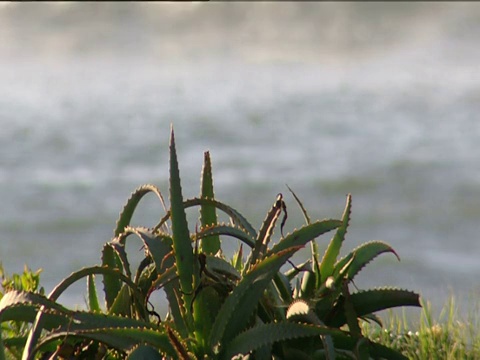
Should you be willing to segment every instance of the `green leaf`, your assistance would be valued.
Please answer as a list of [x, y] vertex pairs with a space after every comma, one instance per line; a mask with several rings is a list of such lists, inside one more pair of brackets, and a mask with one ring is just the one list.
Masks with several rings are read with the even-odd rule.
[[239, 333], [247, 324], [261, 296], [276, 273], [280, 268], [301, 246], [296, 246], [269, 255], [254, 266], [247, 273], [228, 296], [219, 311], [212, 329], [210, 339], [210, 347], [215, 348], [229, 340]]
[[289, 304], [293, 300], [292, 295], [292, 289], [291, 284], [289, 280], [286, 275], [285, 275], [280, 272], [278, 272], [274, 277], [273, 282], [274, 280], [275, 288], [276, 288], [279, 300], [285, 304]]
[[[104, 291], [107, 311], [110, 308], [118, 294], [122, 286], [122, 282], [116, 274], [104, 274], [103, 279]], [[102, 265], [107, 268], [114, 269], [121, 273], [123, 271], [123, 267], [120, 260], [118, 256], [114, 250], [109, 244], [105, 244], [102, 251]]]
[[[245, 230], [249, 234], [251, 238], [255, 239], [257, 237], [257, 233], [251, 224], [239, 212], [228, 205], [213, 199], [201, 198], [195, 198], [186, 200], [183, 204], [185, 210], [186, 209], [194, 206], [205, 205], [211, 205], [222, 211], [229, 216], [234, 224], [239, 227]], [[158, 230], [171, 216], [171, 212], [169, 210], [166, 214], [154, 228], [154, 231]]]
[[57, 327], [67, 322], [66, 316], [69, 312], [69, 310], [42, 295], [36, 293], [13, 290], [5, 294], [0, 301], [0, 322], [9, 321], [18, 321], [22, 322], [33, 323], [38, 312], [42, 306], [46, 309], [44, 316], [44, 323], [43, 328], [49, 330]]
[[134, 212], [138, 204], [143, 197], [147, 194], [151, 192], [156, 194], [165, 210], [165, 203], [162, 195], [159, 189], [155, 185], [147, 184], [136, 189], [131, 195], [120, 214], [114, 233], [114, 237], [119, 236], [130, 223]]
[[241, 333], [230, 342], [226, 346], [222, 359], [229, 359], [238, 354], [246, 354], [251, 351], [258, 349], [263, 346], [270, 346], [276, 342], [305, 337], [310, 337], [322, 335], [331, 335], [346, 336], [347, 334], [340, 330], [329, 328], [324, 326], [301, 324], [293, 322], [281, 322], [277, 323], [271, 323], [258, 325]]
[[130, 352], [126, 359], [127, 360], [162, 360], [163, 358], [158, 351], [154, 348], [150, 346], [145, 345], [141, 345], [137, 347], [131, 352]]
[[[421, 306], [419, 300], [419, 295], [413, 292], [401, 289], [389, 288], [378, 288], [350, 294], [350, 301], [358, 317], [362, 317], [378, 311], [401, 306]], [[339, 327], [346, 323], [346, 318], [343, 309], [345, 305], [343, 296], [341, 297], [333, 309], [331, 313], [336, 315], [335, 317], [325, 322], [330, 326]]]
[[314, 295], [316, 282], [315, 273], [312, 271], [305, 271], [303, 274], [300, 291], [300, 298], [304, 298], [306, 299], [310, 298]]
[[173, 347], [176, 353], [178, 359], [183, 360], [190, 360], [191, 358], [188, 352], [187, 346], [185, 342], [181, 340], [178, 334], [172, 329], [168, 327], [167, 328], [167, 334], [171, 344]]
[[240, 244], [239, 249], [238, 251], [234, 253], [232, 260], [232, 264], [237, 271], [241, 272], [243, 269], [244, 268], [243, 263], [243, 244]]
[[408, 358], [395, 350], [381, 344], [376, 343], [370, 340], [369, 345], [369, 353], [371, 357], [377, 359], [400, 360], [408, 360]]
[[317, 221], [311, 224], [303, 226], [303, 227], [286, 236], [270, 250], [267, 254], [272, 254], [280, 252], [291, 247], [298, 246], [303, 246], [310, 241], [314, 240], [317, 237], [327, 232], [337, 228], [342, 224], [341, 221], [332, 219], [324, 219], [326, 220]]
[[363, 244], [353, 250], [350, 254], [338, 261], [335, 265], [334, 270], [334, 274], [338, 274], [341, 269], [350, 261], [352, 260], [352, 262], [348, 269], [346, 275], [348, 279], [353, 280], [356, 274], [371, 261], [380, 254], [389, 252], [394, 254], [399, 261], [400, 259], [396, 253], [389, 245], [384, 242], [378, 241], [372, 241]]
[[206, 270], [226, 277], [231, 280], [240, 280], [240, 274], [229, 262], [222, 258], [215, 256], [210, 255], [206, 255]]
[[344, 301], [343, 304], [343, 312], [345, 316], [347, 324], [349, 328], [351, 334], [355, 337], [361, 337], [362, 334], [359, 323], [358, 315], [356, 312], [348, 287], [348, 281], [344, 280], [342, 284], [342, 293]]
[[69, 287], [77, 281], [91, 274], [97, 274], [108, 275], [116, 278], [128, 285], [135, 295], [136, 296], [141, 296], [132, 280], [126, 276], [117, 269], [113, 269], [108, 267], [98, 266], [93, 266], [91, 267], [86, 267], [74, 272], [60, 282], [52, 291], [47, 297], [51, 300], [56, 301], [61, 294]]
[[[175, 255], [175, 259], [180, 283], [180, 289], [182, 293], [182, 297], [185, 304], [185, 308], [188, 309], [192, 300], [193, 290], [193, 286], [198, 282], [195, 281], [196, 275], [194, 269], [194, 261], [196, 261], [194, 257], [183, 201], [182, 191], [175, 144], [174, 132], [172, 126], [170, 141], [170, 191], [171, 217], [173, 237], [173, 247]], [[190, 320], [186, 323], [193, 323]]]
[[267, 250], [268, 244], [271, 238], [276, 223], [282, 211], [282, 206], [285, 206], [281, 194], [279, 194], [276, 201], [267, 213], [266, 217], [263, 222], [255, 242], [249, 261], [249, 266], [255, 264], [255, 262], [263, 257]]
[[112, 248], [114, 250], [117, 257], [121, 263], [121, 268], [123, 268], [127, 277], [132, 278], [132, 276], [129, 263], [128, 258], [125, 247], [127, 237], [133, 233], [130, 232], [124, 232], [118, 236], [108, 243]]
[[254, 245], [254, 241], [245, 231], [238, 227], [222, 224], [218, 224], [216, 225], [207, 227], [202, 229], [195, 235], [197, 239], [202, 239], [208, 237], [212, 235], [221, 235], [230, 236], [236, 238], [251, 247], [255, 246]]
[[142, 227], [126, 227], [124, 234], [135, 234], [141, 239], [146, 250], [147, 255], [151, 257], [155, 264], [157, 271], [161, 272], [162, 268], [165, 268], [164, 260], [167, 255], [171, 252], [172, 248], [172, 239], [169, 235], [161, 233], [154, 233], [150, 230], [146, 228]]
[[167, 270], [161, 272], [156, 279], [152, 282], [151, 286], [151, 290], [155, 289], [159, 289], [163, 287], [164, 287], [175, 279], [177, 278], [176, 270], [175, 266], [170, 267], [172, 268], [165, 269]]
[[[118, 350], [126, 352], [141, 344], [146, 344], [154, 347], [169, 357], [173, 357], [175, 352], [166, 333], [165, 329], [152, 328], [146, 323], [140, 323], [130, 326], [119, 325], [118, 318], [108, 317], [103, 316], [102, 318], [96, 319], [101, 321], [103, 325], [97, 326], [89, 325], [89, 323], [83, 323], [80, 319], [75, 319], [66, 326], [54, 331], [43, 337], [37, 348], [40, 349], [44, 346], [53, 341], [65, 338], [67, 336], [71, 336], [99, 341]], [[98, 317], [102, 315], [99, 314], [92, 314]]]
[[195, 324], [196, 329], [195, 334], [196, 345], [201, 352], [207, 354], [211, 351], [208, 341], [210, 337], [212, 327], [219, 309], [222, 304], [223, 298], [213, 286], [205, 286], [198, 292], [193, 304], [193, 308]]
[[347, 201], [345, 209], [342, 218], [341, 226], [337, 230], [334, 236], [331, 240], [325, 253], [320, 265], [321, 283], [324, 283], [328, 277], [332, 275], [334, 265], [340, 252], [340, 249], [345, 238], [350, 219], [351, 209], [351, 197], [350, 193], [347, 197]]
[[[204, 162], [202, 171], [201, 194], [201, 198], [205, 198], [214, 199], [213, 179], [211, 162], [209, 153], [207, 150], [204, 154]], [[200, 208], [200, 217], [202, 228], [216, 224], [217, 220], [216, 207], [210, 204], [202, 204]], [[207, 254], [215, 255], [220, 249], [220, 237], [217, 235], [212, 235], [205, 239], [201, 242], [200, 247], [201, 251]]]
[[91, 274], [87, 276], [87, 283], [88, 303], [88, 307], [90, 311], [94, 312], [98, 311], [99, 313], [101, 310], [98, 300], [98, 299], [95, 282], [95, 275]]
[[108, 314], [125, 316], [126, 317], [133, 317], [134, 315], [132, 312], [132, 302], [130, 292], [127, 286], [123, 285], [114, 302], [109, 310], [108, 309]]

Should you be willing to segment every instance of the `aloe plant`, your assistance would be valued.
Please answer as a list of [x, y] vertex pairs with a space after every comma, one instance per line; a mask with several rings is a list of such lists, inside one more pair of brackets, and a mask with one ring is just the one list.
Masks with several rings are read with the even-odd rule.
[[[387, 308], [410, 305], [419, 306], [418, 295], [404, 290], [394, 289], [376, 289], [351, 293], [350, 284], [360, 270], [381, 253], [395, 253], [390, 246], [382, 242], [368, 242], [344, 257], [339, 257], [349, 222], [351, 210], [351, 196], [347, 196], [347, 203], [342, 219], [325, 219], [312, 222], [298, 197], [292, 192], [306, 218], [306, 224], [289, 234], [283, 235], [283, 226], [287, 219], [287, 207], [282, 195], [278, 195], [258, 231], [237, 210], [215, 198], [210, 154], [205, 151], [199, 198], [183, 199], [174, 133], [172, 127], [170, 141], [169, 209], [160, 190], [155, 185], [144, 185], [134, 191], [121, 212], [112, 237], [102, 248], [102, 264], [81, 269], [68, 276], [47, 296], [27, 289], [10, 289], [0, 301], [0, 323], [20, 322], [27, 324], [27, 331], [12, 336], [3, 331], [0, 340], [0, 360], [6, 358], [6, 348], [10, 357], [21, 357], [26, 360], [38, 357], [74, 355], [80, 358], [102, 357], [108, 359], [124, 357], [131, 359], [228, 359], [252, 356], [256, 359], [289, 358], [301, 359], [374, 358], [402, 359], [401, 355], [364, 337], [359, 322], [363, 319], [378, 319], [373, 313]], [[154, 193], [165, 208], [165, 213], [154, 228], [130, 226], [131, 219], [142, 198], [149, 193]], [[84, 278], [87, 283], [87, 310], [70, 310], [58, 303], [57, 298], [74, 283]], [[135, 270], [131, 268], [126, 250], [126, 241], [141, 241], [146, 255]], [[168, 305], [167, 314], [158, 314], [149, 299], [155, 291], [164, 291]], [[321, 261], [316, 243], [318, 236], [337, 229]], [[292, 256], [309, 244], [313, 255], [305, 263], [296, 265], [291, 262]], [[226, 241], [236, 241], [241, 245], [231, 259], [225, 258], [221, 243]], [[200, 214], [199, 226], [192, 226], [187, 223], [186, 210], [197, 206]], [[95, 280], [97, 276], [102, 278], [104, 302], [101, 306]], [[217, 212], [224, 212], [230, 219], [230, 223], [218, 223]], [[280, 219], [280, 240], [272, 245], [273, 235]]]

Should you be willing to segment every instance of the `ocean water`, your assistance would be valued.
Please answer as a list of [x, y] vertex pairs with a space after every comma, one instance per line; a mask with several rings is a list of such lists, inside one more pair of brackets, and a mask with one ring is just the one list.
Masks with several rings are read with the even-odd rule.
[[[358, 288], [391, 285], [414, 290], [438, 307], [453, 293], [462, 306], [479, 295], [480, 143], [480, 5], [444, 3], [356, 4], [352, 3], [164, 4], [6, 4], [0, 5], [0, 199], [0, 259], [8, 273], [21, 272], [25, 263], [32, 269], [43, 268], [42, 280], [47, 292], [75, 269], [99, 263], [102, 245], [111, 239], [118, 214], [132, 190], [145, 183], [154, 183], [168, 194], [168, 140], [171, 123], [174, 127], [185, 198], [197, 196], [204, 150], [211, 151], [217, 198], [238, 209], [258, 228], [279, 191], [284, 194], [289, 211], [288, 232], [304, 223], [299, 210], [285, 183], [294, 189], [314, 218], [341, 217], [347, 193], [353, 196], [352, 220], [342, 254], [369, 240], [385, 240], [401, 257], [400, 263], [390, 254], [380, 256], [357, 277]], [[136, 225], [153, 226], [164, 211], [152, 196], [143, 201], [134, 219]], [[83, 304], [83, 282], [60, 298], [66, 304]], [[132, 245], [131, 255], [141, 257], [140, 243]], [[330, 238], [327, 234], [316, 241], [324, 248]], [[227, 249], [233, 250], [238, 244], [225, 239]], [[197, 213], [188, 214], [193, 230]]]

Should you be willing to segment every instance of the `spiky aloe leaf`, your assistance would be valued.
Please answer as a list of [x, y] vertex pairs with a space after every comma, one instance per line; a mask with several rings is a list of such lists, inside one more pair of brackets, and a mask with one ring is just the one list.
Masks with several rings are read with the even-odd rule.
[[161, 233], [154, 233], [148, 229], [143, 227], [134, 227], [126, 226], [123, 232], [107, 244], [113, 249], [120, 260], [123, 268], [127, 276], [131, 278], [132, 275], [130, 270], [130, 266], [125, 248], [127, 238], [133, 234], [140, 238], [142, 240], [148, 256], [150, 256], [157, 266], [158, 271], [160, 271], [161, 265], [164, 258], [171, 250], [171, 245], [172, 241], [169, 235]]
[[0, 323], [6, 321], [16, 321], [33, 323], [38, 312], [42, 306], [46, 309], [57, 311], [46, 311], [44, 317], [44, 329], [50, 330], [64, 324], [68, 321], [65, 314], [68, 314], [69, 310], [42, 295], [36, 293], [13, 290], [5, 294], [0, 301]]
[[108, 346], [120, 351], [127, 352], [131, 350], [140, 344], [147, 344], [156, 348], [163, 354], [171, 357], [175, 357], [175, 352], [165, 330], [153, 329], [142, 326], [127, 327], [109, 326], [107, 318], [104, 321], [105, 325], [103, 326], [87, 329], [78, 329], [78, 324], [71, 323], [69, 327], [59, 329], [43, 337], [37, 348], [39, 350], [50, 342], [65, 338], [67, 336], [72, 336], [85, 339], [100, 341]]
[[88, 303], [88, 307], [90, 311], [95, 312], [100, 312], [101, 310], [98, 299], [95, 281], [95, 275], [91, 274], [87, 276], [87, 285]]
[[279, 300], [285, 304], [291, 303], [292, 299], [293, 301], [292, 294], [292, 289], [291, 284], [287, 276], [279, 272], [275, 276], [273, 280], [274, 280], [274, 284], [277, 291], [278, 296]]
[[93, 266], [91, 267], [86, 267], [74, 272], [71, 274], [57, 285], [47, 297], [51, 300], [56, 301], [61, 294], [73, 284], [77, 281], [86, 277], [92, 274], [96, 274], [109, 275], [115, 277], [126, 284], [133, 292], [134, 296], [141, 296], [132, 280], [116, 269], [100, 266]]
[[266, 217], [263, 222], [257, 237], [255, 241], [255, 244], [248, 262], [250, 266], [263, 257], [267, 250], [268, 244], [271, 238], [276, 223], [282, 211], [282, 209], [285, 205], [282, 198], [282, 194], [279, 194], [276, 201], [267, 213]]
[[182, 341], [178, 335], [174, 330], [167, 326], [166, 330], [168, 338], [176, 353], [178, 359], [183, 360], [191, 360], [192, 358], [188, 352], [187, 347], [187, 345]]
[[346, 206], [342, 217], [342, 221], [341, 226], [339, 226], [335, 234], [331, 240], [323, 257], [320, 265], [321, 283], [324, 283], [328, 277], [332, 275], [334, 265], [337, 260], [343, 241], [344, 241], [350, 219], [351, 209], [351, 195], [348, 193]]
[[[362, 317], [378, 311], [401, 306], [421, 306], [419, 300], [419, 295], [413, 292], [401, 289], [391, 288], [378, 288], [350, 294], [350, 301], [357, 316]], [[331, 326], [335, 327], [339, 327], [346, 323], [346, 318], [343, 309], [345, 305], [344, 301], [345, 299], [341, 297], [333, 309], [331, 313], [333, 315], [326, 323]]]
[[287, 270], [284, 274], [290, 282], [291, 281], [300, 273], [300, 272], [309, 270], [311, 265], [311, 260], [306, 260], [306, 261]]
[[[77, 281], [91, 274], [100, 274], [109, 276], [113, 278], [116, 278], [126, 283], [132, 289], [132, 293], [136, 302], [143, 303], [141, 296], [138, 292], [134, 283], [127, 277], [116, 269], [108, 268], [110, 267], [92, 266], [94, 267], [85, 268], [73, 273], [56, 286], [48, 296], [48, 299], [55, 302], [61, 294], [70, 286]], [[45, 311], [46, 305], [41, 305], [40, 311], [37, 314], [34, 321], [26, 343], [22, 358], [24, 359], [28, 359], [32, 358], [32, 352], [38, 341], [45, 324]]]
[[396, 252], [387, 243], [380, 241], [372, 241], [363, 244], [356, 248], [348, 255], [338, 261], [335, 265], [334, 270], [334, 274], [338, 274], [343, 267], [350, 261], [352, 262], [346, 274], [347, 278], [351, 280], [355, 277], [356, 274], [371, 261], [380, 254], [389, 252], [395, 255], [400, 262], [400, 259]]
[[[361, 339], [365, 339], [365, 346], [372, 359], [404, 360], [409, 359], [400, 353], [383, 345], [374, 342], [364, 338]], [[353, 353], [358, 343], [359, 338], [351, 336], [341, 336], [333, 335], [332, 337], [334, 341], [335, 347], [338, 353], [343, 354], [347, 356], [346, 358], [356, 358]], [[325, 354], [323, 350], [317, 350], [314, 355], [318, 359], [317, 355], [322, 357], [319, 358], [324, 358]]]
[[65, 316], [65, 320], [62, 325], [41, 338], [34, 350], [24, 356], [27, 358], [33, 358], [36, 353], [44, 348], [53, 341], [67, 337], [65, 336], [96, 340], [116, 349], [127, 352], [139, 344], [145, 343], [156, 347], [167, 355], [172, 355], [174, 352], [165, 333], [165, 327], [161, 323], [158, 327], [149, 322], [137, 320], [131, 318], [80, 311], [69, 311]]
[[[204, 162], [202, 170], [201, 193], [201, 198], [207, 198], [214, 199], [213, 179], [211, 161], [209, 152], [207, 150], [204, 154]], [[203, 204], [200, 208], [200, 219], [202, 227], [210, 226], [217, 223], [217, 215], [215, 206], [207, 204]], [[213, 235], [201, 241], [200, 248], [203, 253], [214, 255], [220, 250], [220, 237], [217, 235]]]
[[240, 244], [239, 249], [237, 252], [235, 252], [232, 258], [232, 264], [237, 271], [241, 272], [243, 269], [243, 244]]
[[150, 346], [144, 345], [139, 345], [141, 346], [137, 346], [134, 350], [129, 353], [126, 359], [127, 360], [162, 360], [163, 358], [158, 351], [154, 348]]
[[196, 239], [202, 239], [206, 237], [209, 237], [213, 235], [223, 235], [232, 237], [236, 238], [251, 247], [255, 246], [254, 245], [254, 239], [249, 236], [242, 228], [234, 226], [223, 224], [216, 224], [218, 225], [209, 226], [201, 229], [196, 235]]
[[226, 345], [225, 350], [221, 357], [223, 359], [229, 359], [238, 354], [245, 354], [264, 346], [270, 346], [276, 342], [305, 337], [309, 337], [323, 335], [336, 335], [340, 337], [346, 337], [347, 333], [337, 329], [327, 328], [329, 327], [303, 324], [292, 322], [281, 322], [277, 323], [271, 323], [258, 325], [241, 333]]
[[147, 255], [151, 257], [155, 264], [157, 271], [160, 272], [164, 264], [164, 260], [166, 256], [172, 249], [172, 239], [169, 235], [161, 233], [154, 233], [150, 230], [146, 228], [142, 227], [126, 227], [124, 234], [134, 234], [138, 236], [142, 241], [145, 247]]
[[175, 254], [176, 264], [183, 296], [186, 303], [190, 304], [193, 287], [194, 267], [194, 257], [185, 210], [183, 204], [183, 199], [180, 176], [177, 157], [173, 127], [172, 126], [170, 141], [170, 193], [171, 215], [173, 238], [173, 246]]
[[70, 311], [67, 313], [69, 322], [61, 325], [58, 329], [59, 331], [66, 330], [78, 331], [82, 330], [87, 331], [101, 330], [103, 328], [134, 328], [155, 330], [160, 332], [164, 331], [165, 323], [157, 324], [144, 320], [121, 316], [101, 313], [94, 313], [86, 311]]
[[196, 344], [195, 345], [197, 354], [198, 353], [208, 354], [212, 352], [208, 342], [213, 324], [219, 308], [221, 307], [223, 301], [224, 295], [219, 292], [214, 286], [205, 286], [200, 288], [199, 288], [193, 304], [193, 310], [196, 330], [195, 335]]
[[219, 311], [212, 329], [210, 339], [210, 348], [217, 348], [220, 344], [224, 344], [240, 332], [245, 327], [249, 320], [251, 315], [264, 291], [276, 273], [280, 268], [301, 246], [296, 246], [271, 254], [256, 264], [242, 279], [228, 296]]
[[341, 221], [333, 219], [326, 219], [324, 220], [318, 221], [308, 225], [306, 225], [286, 236], [270, 250], [267, 253], [267, 255], [277, 253], [294, 246], [303, 246], [310, 241], [314, 240], [317, 237], [327, 232], [337, 228], [341, 225]]
[[[169, 306], [170, 314], [173, 319], [177, 332], [178, 330], [183, 337], [188, 337], [188, 329], [183, 316], [184, 309], [183, 308], [183, 304], [179, 290], [180, 286], [175, 263], [175, 257], [172, 255], [166, 255], [162, 261], [159, 270], [156, 271], [159, 272], [158, 278], [154, 279], [150, 287], [147, 297], [154, 291], [160, 288], [164, 289]], [[164, 240], [168, 240], [169, 245], [167, 246], [171, 247], [171, 238], [164, 237]]]
[[[257, 237], [257, 233], [253, 227], [243, 215], [228, 205], [213, 199], [201, 198], [194, 198], [186, 200], [183, 204], [185, 210], [186, 209], [194, 206], [209, 205], [215, 206], [217, 209], [221, 210], [230, 217], [233, 223], [243, 229], [254, 239]], [[154, 231], [158, 230], [171, 216], [171, 212], [169, 210], [166, 214], [154, 228]]]
[[164, 287], [175, 279], [177, 278], [176, 270], [175, 266], [173, 266], [161, 272], [156, 279], [152, 282], [150, 292], [154, 290], [159, 289]]
[[308, 270], [303, 273], [302, 281], [301, 284], [299, 297], [307, 299], [312, 297], [314, 295], [316, 282], [316, 275], [314, 271]]
[[341, 293], [343, 284], [346, 279], [346, 274], [354, 259], [353, 256], [339, 271], [335, 276], [328, 277], [326, 282], [322, 284], [320, 288], [316, 290], [315, 295], [317, 302], [315, 306], [315, 310], [318, 315], [323, 321], [331, 311], [334, 305], [337, 301]]
[[[208, 341], [213, 323], [225, 296], [223, 288], [227, 288], [240, 279], [240, 273], [228, 262], [222, 258], [210, 255], [202, 254], [204, 261], [203, 269], [204, 279], [196, 290], [195, 300], [193, 304], [193, 311], [196, 329], [195, 333], [195, 337], [197, 341], [197, 346], [203, 349], [201, 353], [207, 353], [212, 350], [209, 347]], [[208, 279], [221, 288], [216, 288], [204, 285]]]
[[[104, 274], [103, 277], [104, 292], [106, 305], [106, 308], [109, 309], [115, 300], [122, 286], [122, 282], [116, 274]], [[114, 269], [121, 273], [123, 269], [122, 263], [119, 257], [112, 247], [108, 244], [105, 244], [102, 251], [102, 265], [113, 270]]]
[[120, 261], [127, 277], [132, 278], [132, 274], [131, 272], [127, 254], [125, 247], [126, 239], [132, 232], [124, 232], [107, 244], [114, 250], [116, 255]]
[[121, 212], [117, 221], [116, 227], [114, 231], [114, 237], [118, 236], [124, 231], [125, 227], [129, 226], [134, 212], [138, 204], [143, 197], [147, 194], [151, 192], [155, 194], [159, 199], [165, 210], [165, 204], [164, 199], [159, 189], [155, 185], [147, 184], [136, 189], [131, 195], [124, 206], [123, 210]]
[[151, 281], [148, 292], [145, 296], [149, 297], [152, 292], [159, 288], [163, 288], [165, 291], [171, 314], [174, 320], [177, 329], [183, 336], [187, 336], [187, 330], [186, 325], [182, 316], [182, 310], [179, 308], [183, 305], [178, 302], [178, 293], [175, 293], [179, 287], [179, 281], [177, 275], [174, 256], [169, 256], [171, 253], [173, 240], [169, 235], [157, 232], [155, 233], [148, 229], [139, 227], [134, 228], [126, 227], [126, 233], [130, 232], [136, 234], [143, 242], [148, 254], [154, 262], [157, 274], [157, 278], [151, 277]]
[[124, 316], [129, 317], [133, 317], [135, 316], [130, 292], [127, 286], [123, 285], [114, 302], [111, 307], [108, 311], [108, 314], [112, 314]]
[[206, 271], [213, 272], [217, 274], [225, 277], [231, 280], [236, 281], [240, 279], [240, 273], [227, 261], [222, 258], [210, 255], [206, 255]]
[[371, 357], [377, 359], [401, 360], [408, 360], [408, 358], [395, 350], [381, 344], [376, 343], [372, 341], [369, 341], [369, 345], [368, 350]]

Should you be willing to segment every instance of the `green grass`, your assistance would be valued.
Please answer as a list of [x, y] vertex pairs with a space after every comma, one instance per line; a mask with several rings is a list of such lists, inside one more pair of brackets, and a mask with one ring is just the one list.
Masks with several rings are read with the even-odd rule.
[[460, 314], [455, 304], [455, 299], [452, 295], [440, 313], [435, 319], [430, 303], [424, 303], [420, 318], [416, 320], [408, 319], [404, 312], [400, 315], [392, 311], [388, 311], [382, 329], [377, 324], [364, 322], [362, 326], [369, 338], [399, 351], [410, 359], [446, 360], [467, 359], [480, 359], [480, 334], [479, 327], [480, 323], [479, 314], [480, 307], [478, 303], [468, 313], [464, 319]]

